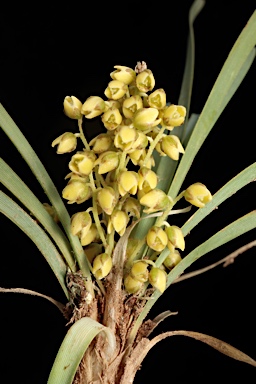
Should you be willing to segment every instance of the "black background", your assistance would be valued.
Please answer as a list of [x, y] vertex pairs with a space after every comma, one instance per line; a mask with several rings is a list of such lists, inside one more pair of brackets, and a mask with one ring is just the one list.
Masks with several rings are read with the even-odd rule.
[[[171, 103], [177, 103], [183, 73], [188, 29], [187, 17], [192, 1], [186, 0], [161, 2], [149, 1], [140, 3], [118, 2], [106, 4], [81, 2], [48, 4], [44, 2], [29, 4], [21, 3], [6, 5], [1, 12], [0, 41], [0, 100], [38, 154], [60, 192], [66, 184], [64, 177], [68, 172], [69, 155], [57, 156], [50, 143], [64, 131], [76, 130], [76, 124], [62, 114], [64, 96], [73, 95], [84, 101], [90, 95], [102, 96], [114, 65], [134, 67], [138, 61], [145, 60], [155, 76], [157, 89], [163, 86]], [[221, 338], [256, 359], [255, 346], [255, 247], [239, 257], [229, 268], [219, 267], [205, 274], [170, 287], [151, 310], [151, 319], [164, 310], [178, 311], [178, 315], [166, 319], [154, 333], [182, 329], [197, 331]], [[65, 320], [55, 307], [44, 299], [24, 295], [0, 294], [1, 357], [0, 364], [0, 382], [45, 384], [54, 359], [66, 331]], [[255, 62], [245, 79], [206, 140], [195, 160], [184, 184], [185, 187], [196, 181], [204, 182], [213, 194], [233, 176], [255, 161]], [[227, 379], [231, 382], [234, 378], [245, 383], [255, 382], [255, 368], [231, 359], [196, 341], [182, 337], [174, 337], [162, 341], [149, 352], [134, 382], [147, 382], [165, 382], [186, 383], [192, 381], [200, 383]], [[232, 46], [254, 10], [254, 1], [220, 1], [206, 0], [206, 5], [195, 22], [196, 58], [195, 78], [192, 99], [191, 111], [199, 114]], [[33, 243], [9, 221], [1, 216], [1, 245], [0, 287], [20, 287], [35, 290], [65, 302], [65, 298], [49, 267]], [[229, 199], [192, 231], [186, 242], [186, 253], [227, 224], [255, 208], [255, 185], [251, 183]], [[25, 181], [43, 202], [47, 199], [22, 159], [6, 136], [1, 132], [0, 141], [1, 155]], [[251, 231], [232, 242], [212, 252], [192, 267], [197, 269], [221, 258], [255, 238], [255, 231]], [[99, 121], [86, 124], [86, 134], [91, 139], [100, 128]], [[188, 218], [187, 214], [176, 219], [180, 224]], [[76, 206], [69, 206], [71, 213]]]

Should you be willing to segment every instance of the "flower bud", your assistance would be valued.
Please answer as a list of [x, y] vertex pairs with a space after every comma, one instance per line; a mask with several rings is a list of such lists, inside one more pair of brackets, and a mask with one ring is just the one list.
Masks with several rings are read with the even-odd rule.
[[135, 95], [125, 99], [123, 103], [122, 108], [123, 113], [126, 118], [132, 119], [135, 112], [139, 109], [143, 108], [143, 104], [141, 96], [137, 95]]
[[80, 237], [86, 235], [90, 228], [92, 224], [92, 220], [90, 215], [88, 212], [84, 211], [83, 212], [79, 212], [72, 215], [71, 220], [71, 232], [74, 236], [78, 236]]
[[140, 161], [144, 161], [144, 160], [146, 156], [146, 150], [144, 149], [136, 149], [130, 152], [129, 151], [129, 156], [131, 160], [134, 165], [138, 165]]
[[212, 200], [212, 196], [210, 192], [206, 187], [204, 184], [198, 182], [198, 183], [193, 184], [187, 188], [184, 194], [184, 197], [186, 201], [195, 206], [200, 208], [205, 206], [205, 204]]
[[136, 85], [138, 89], [142, 92], [146, 92], [150, 91], [154, 88], [155, 84], [155, 80], [152, 71], [148, 69], [145, 69], [145, 70], [139, 73], [136, 77]]
[[155, 226], [154, 226], [150, 228], [146, 236], [146, 240], [149, 247], [154, 250], [158, 252], [161, 252], [167, 245], [168, 240], [166, 232], [162, 228]]
[[174, 248], [178, 248], [183, 251], [184, 251], [185, 247], [185, 243], [183, 234], [181, 228], [180, 228], [177, 226], [173, 225], [173, 226], [166, 227], [165, 230], [166, 233], [168, 238], [168, 247], [171, 251], [172, 249], [169, 248], [169, 242]]
[[121, 196], [123, 196], [127, 193], [129, 193], [133, 195], [135, 195], [137, 191], [138, 181], [139, 178], [137, 173], [133, 171], [121, 171], [118, 177], [118, 189]]
[[182, 125], [184, 122], [186, 114], [186, 108], [183, 106], [176, 105], [172, 104], [166, 109], [165, 110], [163, 116], [163, 124], [167, 127], [174, 127]]
[[174, 268], [182, 259], [178, 250], [174, 250], [173, 252], [170, 252], [164, 261], [164, 263], [163, 263], [166, 268], [170, 270]]
[[148, 276], [150, 284], [157, 289], [162, 293], [163, 293], [166, 288], [166, 286], [167, 276], [165, 271], [159, 268], [153, 267], [150, 271]]
[[133, 148], [133, 145], [138, 135], [137, 131], [132, 127], [127, 126], [123, 125], [118, 128], [115, 135], [114, 144], [116, 148], [119, 148], [124, 151], [128, 151], [129, 149]]
[[161, 150], [172, 159], [174, 160], [178, 160], [179, 158], [179, 153], [183, 153], [185, 152], [183, 147], [178, 137], [174, 135], [167, 135], [162, 138], [160, 145]]
[[135, 128], [144, 131], [149, 130], [154, 127], [158, 125], [161, 121], [162, 120], [157, 118], [159, 113], [157, 109], [155, 108], [140, 108], [134, 113], [133, 120], [133, 124]]
[[138, 292], [139, 292], [142, 287], [143, 283], [138, 280], [133, 278], [132, 276], [128, 274], [125, 278], [124, 280], [124, 284], [126, 291], [130, 294], [134, 294]]
[[106, 129], [107, 129], [111, 131], [115, 129], [121, 124], [122, 120], [122, 116], [119, 111], [119, 109], [113, 108], [114, 109], [110, 108], [102, 115], [102, 121]]
[[111, 151], [107, 151], [99, 155], [98, 159], [96, 160], [95, 165], [97, 165], [99, 166], [98, 171], [99, 174], [104, 174], [109, 172], [117, 168], [119, 163], [119, 155], [117, 152]]
[[108, 87], [106, 89], [104, 93], [107, 98], [110, 99], [117, 100], [121, 98], [125, 95], [128, 90], [128, 86], [124, 82], [117, 80], [113, 80], [108, 83]]
[[134, 70], [130, 68], [129, 67], [116, 65], [116, 66], [113, 67], [117, 69], [110, 74], [110, 76], [113, 80], [117, 80], [122, 82], [128, 85], [136, 78], [136, 74]]
[[139, 219], [140, 217], [141, 206], [139, 202], [136, 198], [129, 196], [125, 201], [123, 205], [122, 206], [122, 210], [127, 213], [129, 217], [133, 216]]
[[104, 112], [105, 108], [105, 102], [101, 97], [97, 96], [89, 96], [82, 106], [81, 112], [87, 119], [91, 119], [102, 114]]
[[156, 173], [150, 169], [146, 167], [141, 167], [138, 172], [139, 179], [138, 184], [138, 188], [146, 193], [155, 188], [156, 188], [158, 181]]
[[81, 101], [74, 96], [66, 96], [64, 100], [63, 107], [64, 105], [64, 111], [65, 115], [72, 119], [79, 119], [82, 117], [81, 112], [82, 105]]
[[107, 187], [101, 188], [97, 193], [97, 199], [98, 203], [102, 209], [106, 214], [111, 215], [117, 203], [119, 195], [118, 197], [118, 195], [112, 187], [108, 186]]
[[150, 191], [143, 196], [140, 200], [140, 204], [141, 204], [148, 207], [149, 208], [143, 211], [143, 212], [148, 213], [156, 212], [158, 211], [167, 209], [171, 202], [171, 198], [166, 195], [162, 190], [158, 189], [153, 189], [155, 190]]
[[62, 154], [71, 152], [76, 149], [77, 143], [77, 139], [76, 135], [70, 132], [66, 132], [58, 137], [52, 142], [51, 146], [54, 147], [55, 145], [59, 145], [57, 147], [57, 154]]
[[112, 261], [111, 256], [106, 253], [103, 253], [98, 255], [94, 258], [92, 272], [94, 274], [96, 278], [100, 280], [108, 275], [112, 268]]
[[145, 149], [147, 147], [148, 143], [148, 137], [141, 131], [137, 131], [137, 137], [133, 144], [133, 150], [132, 148], [131, 152], [136, 149], [140, 150], [141, 149]]
[[124, 212], [120, 210], [117, 209], [112, 212], [111, 217], [109, 221], [107, 230], [109, 234], [112, 232], [112, 228], [121, 236], [123, 235], [126, 229], [129, 219], [128, 215]]
[[133, 278], [143, 283], [147, 282], [148, 278], [148, 265], [146, 262], [142, 261], [138, 261], [134, 263], [131, 269], [130, 274]]
[[109, 133], [103, 133], [98, 135], [90, 141], [89, 146], [92, 146], [92, 151], [97, 154], [103, 153], [104, 152], [110, 149], [111, 146], [113, 142], [113, 140]]
[[93, 151], [85, 150], [83, 151], [77, 152], [76, 154], [72, 156], [71, 160], [69, 163], [69, 168], [72, 172], [80, 174], [84, 176], [85, 176], [89, 175], [93, 168], [95, 163], [96, 157], [95, 153]]
[[165, 89], [159, 89], [157, 90], [156, 90], [148, 96], [147, 103], [148, 101], [149, 106], [153, 108], [160, 109], [164, 108], [166, 105], [166, 94], [164, 90]]
[[68, 204], [72, 204], [75, 203], [80, 204], [89, 199], [92, 195], [92, 193], [91, 189], [88, 185], [84, 180], [75, 179], [71, 179], [63, 190], [62, 193], [62, 197], [67, 200], [68, 200]]

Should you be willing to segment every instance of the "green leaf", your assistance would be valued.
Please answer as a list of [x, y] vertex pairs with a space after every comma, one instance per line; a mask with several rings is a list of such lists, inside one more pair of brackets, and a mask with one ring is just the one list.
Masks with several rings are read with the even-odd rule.
[[73, 236], [70, 231], [70, 217], [62, 200], [55, 186], [45, 168], [35, 152], [20, 130], [2, 105], [0, 103], [0, 125], [6, 134], [11, 140], [26, 162], [39, 182], [55, 209], [69, 240], [72, 247], [80, 268], [84, 276], [90, 281], [91, 277], [89, 265], [87, 259], [84, 254], [84, 251], [77, 236]]
[[0, 182], [12, 193], [19, 199], [22, 203], [37, 219], [39, 221], [55, 242], [59, 248], [69, 267], [73, 272], [76, 271], [75, 261], [73, 257], [71, 248], [70, 244], [61, 229], [58, 225], [49, 214], [46, 210], [43, 205], [32, 192], [28, 187], [8, 165], [0, 157]]
[[175, 199], [194, 159], [197, 153], [214, 125], [246, 75], [255, 57], [256, 31], [256, 10], [251, 17], [232, 48], [213, 87], [192, 133], [184, 154], [182, 157], [168, 192], [168, 195]]
[[101, 331], [105, 332], [108, 339], [109, 347], [109, 359], [115, 349], [115, 335], [106, 327], [92, 319], [87, 317], [83, 317], [72, 325], [65, 337], [57, 354], [48, 379], [47, 384], [72, 384], [76, 372], [80, 362], [86, 350], [91, 342]]
[[22, 230], [35, 244], [43, 255], [53, 271], [59, 282], [67, 298], [69, 298], [69, 294], [65, 283], [66, 269], [67, 271], [66, 265], [55, 246], [45, 232], [24, 210], [9, 197], [4, 193], [0, 190], [0, 211]]

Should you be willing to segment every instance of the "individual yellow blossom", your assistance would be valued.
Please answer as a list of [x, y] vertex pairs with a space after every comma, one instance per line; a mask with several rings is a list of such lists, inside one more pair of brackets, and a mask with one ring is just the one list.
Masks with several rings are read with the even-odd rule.
[[86, 234], [82, 234], [80, 238], [80, 241], [82, 246], [86, 246], [94, 242], [96, 242], [100, 240], [99, 233], [97, 227], [95, 223], [92, 223], [89, 229]]
[[150, 130], [161, 122], [161, 119], [158, 118], [159, 113], [157, 109], [155, 108], [140, 108], [134, 113], [133, 120], [133, 124], [135, 128], [144, 131]]
[[171, 202], [171, 198], [166, 195], [165, 192], [160, 189], [154, 189], [147, 193], [143, 195], [143, 196], [140, 200], [140, 204], [144, 205], [145, 206], [149, 208], [142, 210], [146, 213], [150, 213], [159, 211], [167, 209]]
[[123, 113], [126, 118], [132, 119], [134, 114], [138, 109], [143, 108], [143, 102], [141, 96], [137, 95], [135, 95], [125, 99], [123, 102], [122, 109]]
[[174, 160], [178, 160], [179, 158], [179, 154], [182, 153], [182, 154], [185, 153], [184, 149], [178, 137], [174, 135], [168, 135], [164, 136], [159, 144], [162, 152], [167, 155], [172, 159]]
[[119, 197], [117, 192], [110, 186], [106, 186], [106, 187], [99, 189], [97, 193], [97, 199], [98, 203], [102, 209], [106, 214], [111, 215], [117, 203]]
[[124, 151], [124, 150], [127, 151], [134, 148], [133, 147], [134, 143], [138, 136], [138, 131], [135, 130], [135, 128], [124, 125], [120, 125], [122, 126], [118, 127], [115, 133], [114, 144], [116, 148], [119, 148]]
[[153, 89], [155, 85], [155, 80], [152, 71], [148, 69], [145, 69], [145, 70], [139, 73], [136, 77], [136, 85], [139, 90], [139, 91], [148, 93], [147, 92], [152, 90]]
[[126, 84], [128, 85], [134, 81], [136, 77], [136, 74], [134, 70], [130, 68], [129, 67], [116, 65], [116, 66], [113, 67], [117, 69], [111, 73], [110, 76], [113, 80], [116, 80], [121, 81]]
[[150, 107], [161, 109], [165, 107], [166, 105], [166, 94], [164, 90], [165, 89], [158, 89], [156, 90], [148, 96], [147, 101]]
[[133, 294], [138, 293], [141, 289], [143, 285], [143, 283], [142, 282], [138, 280], [133, 278], [129, 273], [125, 278], [124, 281], [124, 285], [126, 290], [129, 294]]
[[151, 285], [157, 289], [162, 293], [163, 293], [166, 288], [167, 276], [165, 271], [160, 268], [152, 267], [149, 273], [149, 274], [148, 278]]
[[68, 182], [67, 186], [63, 189], [62, 193], [62, 197], [67, 200], [68, 200], [68, 204], [71, 204], [75, 203], [80, 204], [87, 200], [92, 196], [92, 192], [90, 187], [87, 182], [85, 182], [83, 178], [80, 179], [76, 178], [78, 179], [72, 179]]
[[81, 112], [82, 104], [80, 100], [74, 96], [66, 96], [64, 100], [63, 107], [64, 105], [64, 111], [65, 115], [72, 119], [77, 119], [77, 120], [81, 118]]
[[98, 158], [95, 162], [96, 163], [94, 164], [99, 166], [98, 171], [99, 174], [104, 174], [109, 172], [117, 168], [119, 163], [119, 155], [117, 152], [111, 151], [107, 151], [105, 152], [100, 154]]
[[99, 154], [108, 151], [111, 147], [113, 143], [113, 139], [111, 135], [107, 133], [102, 133], [98, 135], [89, 142], [89, 146], [92, 146], [92, 151], [97, 154]]
[[82, 212], [78, 212], [71, 216], [71, 233], [75, 236], [80, 236], [78, 237], [84, 236], [87, 234], [92, 224], [92, 220], [90, 215], [89, 212], [83, 211]]
[[118, 180], [118, 189], [121, 196], [123, 196], [127, 193], [129, 193], [133, 195], [135, 195], [137, 191], [139, 177], [137, 173], [134, 171], [123, 171], [119, 173]]
[[197, 207], [201, 208], [205, 206], [205, 204], [212, 200], [212, 196], [210, 192], [206, 187], [204, 184], [198, 182], [193, 184], [187, 188], [184, 194], [184, 198], [191, 204]]
[[169, 241], [174, 248], [179, 248], [180, 250], [184, 251], [185, 247], [185, 242], [183, 234], [181, 228], [177, 227], [179, 226], [172, 225], [165, 228], [165, 231], [167, 235], [168, 239], [168, 243], [169, 245]]
[[84, 252], [89, 262], [92, 263], [95, 257], [101, 253], [102, 253], [102, 248], [103, 248], [102, 244], [96, 243], [90, 243], [90, 244], [84, 247]]
[[146, 193], [155, 188], [156, 188], [158, 181], [158, 179], [156, 173], [152, 170], [146, 167], [141, 167], [138, 172], [139, 179], [138, 184], [138, 188]]
[[112, 259], [110, 255], [106, 253], [102, 253], [102, 254], [97, 255], [93, 261], [93, 265], [92, 272], [97, 279], [102, 279], [108, 275], [112, 268]]
[[182, 259], [178, 250], [177, 251], [176, 249], [171, 252], [170, 252], [164, 261], [164, 263], [163, 263], [166, 268], [170, 270], [174, 268]]
[[94, 152], [89, 150], [83, 150], [85, 151], [80, 151], [73, 155], [70, 162], [69, 163], [69, 168], [72, 172], [80, 174], [84, 176], [85, 176], [89, 175], [92, 170], [93, 169], [96, 158], [96, 156]]
[[168, 108], [165, 109], [163, 116], [163, 124], [167, 127], [174, 127], [182, 125], [184, 122], [186, 114], [186, 108], [183, 106], [171, 104]]
[[154, 250], [158, 252], [161, 252], [167, 245], [168, 240], [166, 232], [160, 227], [154, 226], [150, 228], [146, 236], [146, 240], [149, 247]]
[[108, 87], [106, 89], [104, 93], [107, 98], [110, 99], [117, 100], [121, 98], [126, 94], [128, 90], [128, 86], [124, 82], [117, 80], [113, 80], [108, 83]]
[[77, 136], [74, 134], [70, 132], [65, 132], [65, 133], [56, 138], [52, 143], [52, 147], [56, 146], [57, 144], [57, 154], [62, 154], [71, 152], [76, 149], [77, 143]]
[[148, 268], [148, 263], [144, 262], [146, 261], [135, 261], [130, 271], [130, 275], [135, 279], [143, 283], [147, 282], [148, 278], [148, 273], [149, 275]]
[[126, 229], [129, 219], [128, 215], [125, 212], [118, 209], [115, 209], [112, 213], [110, 219], [108, 223], [107, 231], [110, 235], [114, 227], [114, 229], [121, 237], [123, 235]]
[[102, 116], [102, 121], [106, 129], [110, 131], [114, 130], [121, 124], [122, 120], [122, 116], [118, 108], [109, 108]]
[[101, 97], [97, 96], [89, 96], [82, 106], [81, 112], [87, 119], [91, 119], [102, 114], [104, 112], [105, 108], [105, 103], [103, 99]]
[[140, 217], [141, 206], [139, 202], [136, 198], [130, 196], [126, 198], [125, 201], [122, 206], [122, 210], [127, 213], [129, 217], [131, 216], [135, 216], [138, 220]]

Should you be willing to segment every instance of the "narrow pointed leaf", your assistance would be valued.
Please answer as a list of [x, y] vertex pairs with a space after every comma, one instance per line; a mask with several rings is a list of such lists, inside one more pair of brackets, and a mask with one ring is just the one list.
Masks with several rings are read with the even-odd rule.
[[65, 337], [57, 354], [48, 379], [47, 384], [72, 384], [76, 372], [80, 362], [86, 350], [92, 341], [100, 332], [104, 331], [108, 340], [110, 352], [115, 350], [115, 335], [106, 327], [92, 319], [87, 317], [83, 317], [72, 325]]
[[53, 271], [59, 282], [67, 298], [69, 298], [69, 294], [65, 283], [66, 269], [67, 271], [66, 265], [56, 248], [50, 239], [45, 232], [24, 210], [4, 193], [0, 190], [0, 211], [7, 217], [25, 233], [35, 244], [43, 255]]

